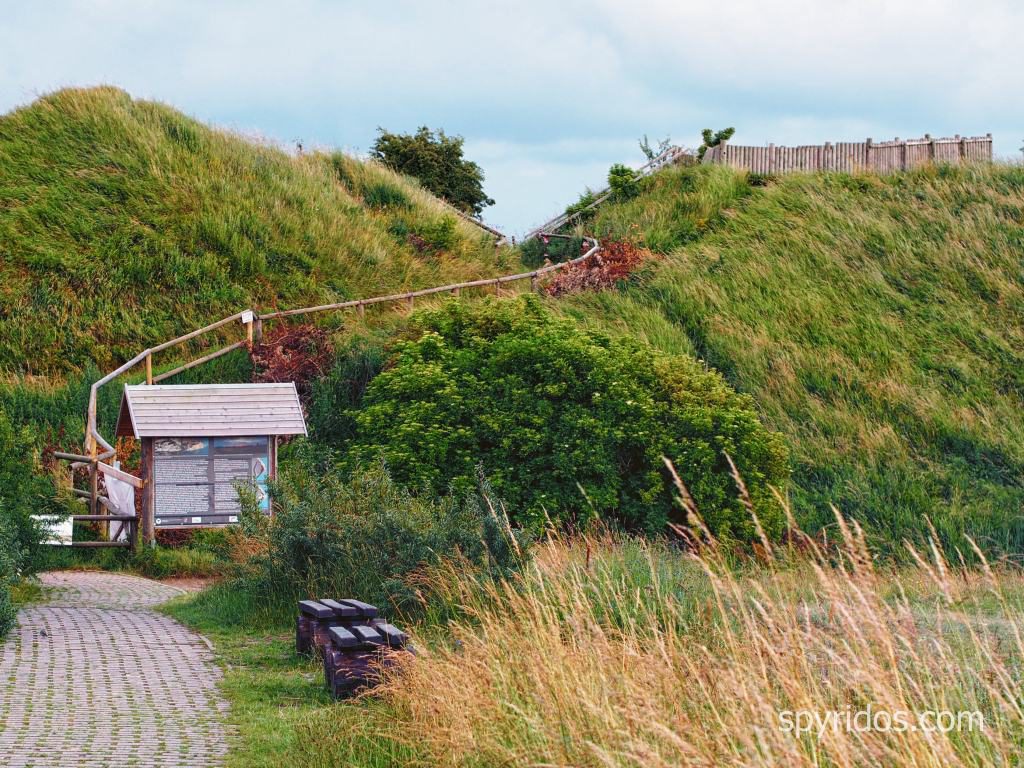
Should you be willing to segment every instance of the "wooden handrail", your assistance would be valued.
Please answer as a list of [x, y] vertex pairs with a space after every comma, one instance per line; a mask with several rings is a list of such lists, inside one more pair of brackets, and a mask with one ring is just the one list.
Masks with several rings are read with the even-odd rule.
[[[87, 492], [75, 490], [76, 494], [86, 496], [90, 503], [90, 515], [75, 516], [80, 520], [117, 521], [119, 516], [97, 514], [100, 498], [97, 481], [99, 472], [115, 473], [123, 478], [132, 476], [102, 463], [116, 455], [115, 449], [99, 431], [97, 421], [97, 401], [99, 388], [140, 364], [145, 363], [147, 384], [155, 383], [219, 357], [253, 342], [262, 337], [262, 323], [268, 320], [355, 307], [361, 317], [367, 305], [398, 302], [406, 302], [411, 309], [415, 298], [444, 293], [459, 295], [463, 288], [494, 286], [530, 279], [532, 289], [536, 289], [542, 276], [581, 262], [600, 252], [600, 243], [595, 237], [582, 237], [583, 241], [590, 246], [586, 252], [575, 258], [522, 273], [469, 281], [381, 296], [289, 310], [281, 310], [261, 314], [251, 309], [246, 309], [143, 351], [91, 384], [87, 409], [84, 455], [55, 452], [55, 456], [90, 468], [91, 489]], [[246, 339], [229, 345], [154, 377], [152, 373], [152, 356], [156, 353], [184, 343], [239, 320], [248, 326]], [[588, 207], [570, 216], [562, 215], [528, 234], [526, 239], [542, 235], [560, 236], [555, 232], [577, 216], [609, 197], [612, 191], [606, 190]], [[678, 147], [671, 147], [636, 171], [641, 176], [646, 176], [664, 166], [676, 161], [687, 152]], [[502, 233], [448, 205], [462, 217], [499, 238], [499, 243], [506, 238]], [[126, 546], [128, 542], [77, 542], [81, 546]], [[130, 531], [130, 542], [134, 543], [134, 532]]]
[[[598, 192], [596, 198], [585, 207], [571, 214], [563, 213], [548, 221], [526, 234], [523, 239], [524, 241], [544, 235], [549, 235], [562, 229], [568, 224], [607, 200], [613, 192], [609, 186]], [[679, 162], [682, 157], [696, 158], [695, 154], [674, 144], [636, 170], [637, 177], [642, 178], [649, 176], [664, 167]]]
[[[87, 413], [85, 455], [55, 454], [60, 458], [88, 463], [101, 462], [114, 456], [115, 448], [99, 433], [97, 422], [97, 395], [99, 388], [143, 362], [150, 366], [153, 354], [184, 343], [243, 318], [247, 313], [251, 313], [252, 320], [259, 322], [320, 312], [351, 308], [363, 309], [366, 305], [409, 301], [420, 297], [444, 293], [458, 293], [465, 288], [496, 286], [528, 279], [534, 286], [539, 277], [583, 261], [599, 252], [601, 246], [596, 238], [584, 236], [583, 241], [590, 245], [589, 249], [579, 257], [526, 272], [451, 284], [381, 296], [290, 310], [283, 310], [259, 314], [252, 310], [243, 310], [210, 324], [141, 352], [91, 385]], [[219, 350], [152, 378], [155, 383], [226, 354], [247, 344], [247, 340], [231, 344]]]

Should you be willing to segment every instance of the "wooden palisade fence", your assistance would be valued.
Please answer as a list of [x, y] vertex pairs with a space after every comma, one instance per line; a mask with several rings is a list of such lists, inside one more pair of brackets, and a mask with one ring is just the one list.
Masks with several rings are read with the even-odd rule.
[[916, 168], [932, 163], [966, 164], [992, 161], [992, 137], [990, 133], [983, 137], [934, 138], [926, 134], [924, 138], [875, 142], [870, 138], [863, 142], [843, 142], [804, 146], [788, 147], [770, 144], [766, 146], [749, 146], [733, 145], [725, 142], [706, 151], [703, 160], [704, 164], [719, 164], [763, 174], [778, 174], [790, 172], [837, 171], [844, 172], [869, 171], [885, 173]]
[[[153, 384], [261, 340], [264, 322], [325, 311], [354, 310], [362, 317], [367, 306], [382, 304], [399, 304], [411, 309], [416, 299], [439, 294], [459, 295], [463, 289], [492, 287], [499, 293], [504, 285], [530, 280], [531, 290], [538, 290], [542, 276], [590, 258], [599, 252], [600, 246], [596, 238], [583, 238], [589, 247], [581, 256], [526, 272], [368, 298], [309, 307], [263, 313], [248, 308], [196, 330], [141, 352], [91, 385], [86, 418], [84, 454], [55, 453], [55, 457], [72, 462], [73, 467], [89, 468], [90, 486], [89, 491], [75, 490], [75, 494], [89, 501], [89, 514], [71, 516], [76, 521], [122, 522], [128, 529], [128, 542], [76, 542], [74, 546], [134, 546], [136, 521], [133, 517], [103, 514], [103, 499], [99, 491], [99, 474], [114, 476], [140, 488], [148, 484], [149, 478], [138, 478], [106, 463], [115, 456], [115, 448], [99, 431], [97, 421], [97, 393], [101, 387], [141, 365], [145, 368], [146, 384]], [[153, 359], [156, 354], [181, 345], [235, 323], [245, 325], [245, 338], [155, 376], [153, 372]], [[148, 517], [141, 521], [143, 542], [150, 543], [155, 539], [154, 521]]]

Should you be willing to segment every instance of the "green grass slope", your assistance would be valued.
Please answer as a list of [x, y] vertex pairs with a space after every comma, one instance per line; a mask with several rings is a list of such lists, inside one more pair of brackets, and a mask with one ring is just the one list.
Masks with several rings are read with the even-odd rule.
[[891, 547], [924, 531], [929, 517], [947, 542], [966, 548], [962, 533], [971, 533], [988, 550], [1022, 552], [1024, 542], [1024, 168], [995, 166], [960, 169], [942, 167], [883, 177], [868, 175], [794, 175], [766, 180], [719, 168], [675, 169], [653, 176], [637, 199], [603, 207], [588, 227], [599, 233], [638, 237], [665, 257], [637, 283], [618, 291], [576, 296], [560, 306], [584, 321], [635, 335], [671, 352], [692, 352], [723, 372], [736, 388], [754, 395], [768, 425], [785, 433], [794, 455], [793, 500], [806, 521], [826, 526], [831, 520], [830, 503], [864, 522], [872, 534]]
[[340, 154], [314, 153], [296, 157], [208, 127], [156, 102], [138, 101], [114, 88], [59, 91], [0, 118], [0, 373], [60, 375], [92, 363], [104, 368], [155, 344], [250, 305], [289, 308], [491, 275], [507, 270], [489, 237], [456, 217], [412, 181]]

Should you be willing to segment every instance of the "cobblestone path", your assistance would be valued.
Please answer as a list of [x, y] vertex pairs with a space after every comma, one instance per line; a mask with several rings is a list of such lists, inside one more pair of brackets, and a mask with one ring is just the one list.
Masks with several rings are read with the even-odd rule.
[[40, 575], [43, 586], [50, 588], [47, 602], [21, 609], [16, 626], [0, 649], [0, 766], [7, 768], [79, 767], [100, 768], [119, 766], [197, 768], [220, 765], [225, 751], [223, 722], [228, 707], [215, 689], [221, 674], [202, 638], [171, 619], [148, 609], [181, 593], [178, 589], [134, 576], [93, 572], [54, 572]]

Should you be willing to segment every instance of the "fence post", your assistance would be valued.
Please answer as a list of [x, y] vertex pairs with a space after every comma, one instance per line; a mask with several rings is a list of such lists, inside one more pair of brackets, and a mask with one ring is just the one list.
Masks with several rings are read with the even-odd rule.
[[241, 321], [246, 328], [246, 335], [247, 341], [250, 346], [253, 344], [254, 333], [254, 329], [253, 325], [255, 317], [255, 313], [250, 310], [246, 310], [241, 315]]
[[775, 173], [777, 168], [775, 146], [773, 143], [769, 143], [768, 148], [768, 174]]
[[263, 339], [262, 317], [257, 316], [254, 321], [254, 339], [256, 344], [261, 344]]
[[869, 170], [874, 168], [874, 164], [872, 156], [873, 144], [873, 139], [869, 136], [865, 142], [865, 157], [864, 155], [865, 170]]
[[929, 161], [934, 163], [935, 157], [935, 143], [930, 134], [926, 133], [924, 137], [928, 142], [929, 147], [928, 152]]
[[147, 353], [145, 360], [146, 382], [147, 385], [153, 385], [152, 360], [152, 353]]
[[534, 273], [531, 277], [531, 290], [534, 292], [539, 292], [539, 276]]

